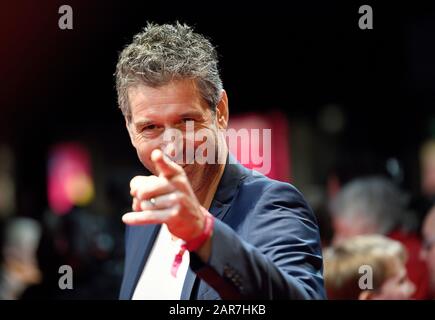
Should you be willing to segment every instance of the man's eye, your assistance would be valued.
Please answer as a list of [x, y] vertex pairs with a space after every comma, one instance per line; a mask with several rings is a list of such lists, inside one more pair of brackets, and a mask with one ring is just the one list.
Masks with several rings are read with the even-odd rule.
[[155, 125], [148, 125], [144, 127], [143, 126], [142, 131], [148, 131], [156, 129], [158, 127]]

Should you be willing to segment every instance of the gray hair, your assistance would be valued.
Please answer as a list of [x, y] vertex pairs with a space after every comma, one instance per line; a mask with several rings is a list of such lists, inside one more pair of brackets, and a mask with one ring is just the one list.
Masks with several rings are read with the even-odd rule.
[[120, 54], [116, 68], [116, 85], [119, 107], [127, 120], [131, 121], [131, 111], [128, 100], [128, 88], [142, 84], [152, 87], [158, 87], [175, 80], [188, 79], [194, 80], [202, 97], [208, 104], [213, 112], [220, 101], [223, 87], [219, 74], [217, 52], [211, 43], [204, 36], [194, 32], [191, 27], [177, 23], [173, 25], [168, 24], [160, 25], [149, 23], [142, 32], [134, 36], [132, 43], [125, 47]]
[[352, 218], [357, 216], [364, 217], [378, 226], [378, 233], [385, 234], [390, 232], [395, 228], [402, 228], [406, 230], [414, 229], [416, 226], [416, 222], [413, 216], [407, 210], [407, 206], [409, 202], [409, 196], [404, 193], [389, 180], [385, 178], [376, 176], [356, 179], [345, 185], [340, 192], [332, 202], [331, 206], [331, 210], [334, 215]]

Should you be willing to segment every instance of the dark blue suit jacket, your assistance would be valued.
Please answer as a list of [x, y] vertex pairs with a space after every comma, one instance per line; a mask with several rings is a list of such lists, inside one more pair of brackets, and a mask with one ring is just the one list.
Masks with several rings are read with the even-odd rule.
[[[226, 164], [225, 169], [209, 211], [216, 217], [212, 241], [212, 250], [210, 259], [206, 265], [194, 253], [190, 253], [190, 267], [187, 273], [182, 292], [182, 299], [321, 299], [325, 298], [322, 273], [322, 259], [318, 228], [315, 217], [299, 191], [291, 185], [270, 179], [254, 171], [247, 169], [240, 164]], [[126, 254], [124, 274], [119, 299], [131, 299], [161, 225], [148, 225], [146, 226], [128, 226], [126, 232]], [[235, 163], [234, 158], [230, 157], [230, 163]]]

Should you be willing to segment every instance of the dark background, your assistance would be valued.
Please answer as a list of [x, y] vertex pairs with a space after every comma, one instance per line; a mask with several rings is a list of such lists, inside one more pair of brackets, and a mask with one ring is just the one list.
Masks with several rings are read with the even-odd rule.
[[[393, 158], [400, 163], [404, 176], [399, 182], [404, 189], [413, 193], [419, 193], [418, 151], [422, 142], [435, 133], [434, 111], [435, 93], [435, 4], [425, 5], [412, 1], [387, 3], [336, 1], [295, 1], [284, 6], [266, 2], [257, 4], [247, 3], [201, 2], [188, 4], [150, 1], [113, 3], [108, 1], [19, 1], [0, 4], [0, 143], [9, 147], [14, 155], [15, 207], [13, 215], [34, 217], [42, 220], [47, 209], [46, 184], [47, 151], [54, 143], [72, 140], [81, 142], [91, 150], [97, 189], [96, 201], [85, 211], [92, 212], [93, 223], [104, 227], [101, 232], [113, 236], [113, 245], [108, 252], [89, 261], [80, 278], [86, 289], [76, 291], [75, 297], [115, 298], [122, 267], [122, 226], [120, 216], [129, 206], [128, 183], [132, 176], [143, 171], [129, 140], [122, 115], [117, 108], [113, 77], [118, 53], [149, 21], [160, 23], [179, 21], [193, 25], [197, 31], [208, 36], [217, 47], [220, 57], [220, 67], [232, 114], [254, 111], [267, 112], [272, 108], [283, 111], [290, 122], [290, 132], [301, 123], [306, 124], [313, 136], [296, 154], [310, 147], [312, 158], [303, 169], [312, 172], [309, 179], [298, 181], [296, 171], [292, 181], [304, 191], [312, 184], [324, 186], [329, 172], [339, 172], [343, 183], [360, 174], [385, 172], [385, 160]], [[343, 128], [335, 133], [323, 132], [318, 119], [327, 105], [338, 105], [345, 120]], [[372, 5], [374, 15], [374, 30], [361, 30], [358, 26], [358, 7], [363, 4]], [[73, 30], [60, 30], [58, 26], [58, 9], [63, 3], [73, 7]], [[57, 258], [47, 253], [46, 268], [56, 266]], [[43, 294], [56, 295], [46, 288]], [[72, 234], [79, 234], [79, 229], [73, 229]]]

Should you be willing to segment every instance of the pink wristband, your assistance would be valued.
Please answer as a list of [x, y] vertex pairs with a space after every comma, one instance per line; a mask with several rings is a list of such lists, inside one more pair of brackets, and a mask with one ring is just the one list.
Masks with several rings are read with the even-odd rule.
[[182, 262], [183, 255], [186, 250], [191, 251], [189, 252], [195, 251], [200, 248], [211, 235], [213, 230], [214, 222], [214, 217], [210, 213], [206, 211], [205, 219], [205, 223], [203, 231], [199, 236], [181, 245], [180, 251], [176, 255], [172, 264], [171, 270], [171, 274], [175, 277], [180, 266]]
[[189, 252], [195, 251], [201, 247], [204, 243], [210, 236], [212, 232], [214, 224], [214, 218], [211, 214], [207, 212], [206, 215], [205, 223], [203, 231], [199, 236], [182, 245], [183, 246], [184, 246], [186, 250], [191, 251]]

